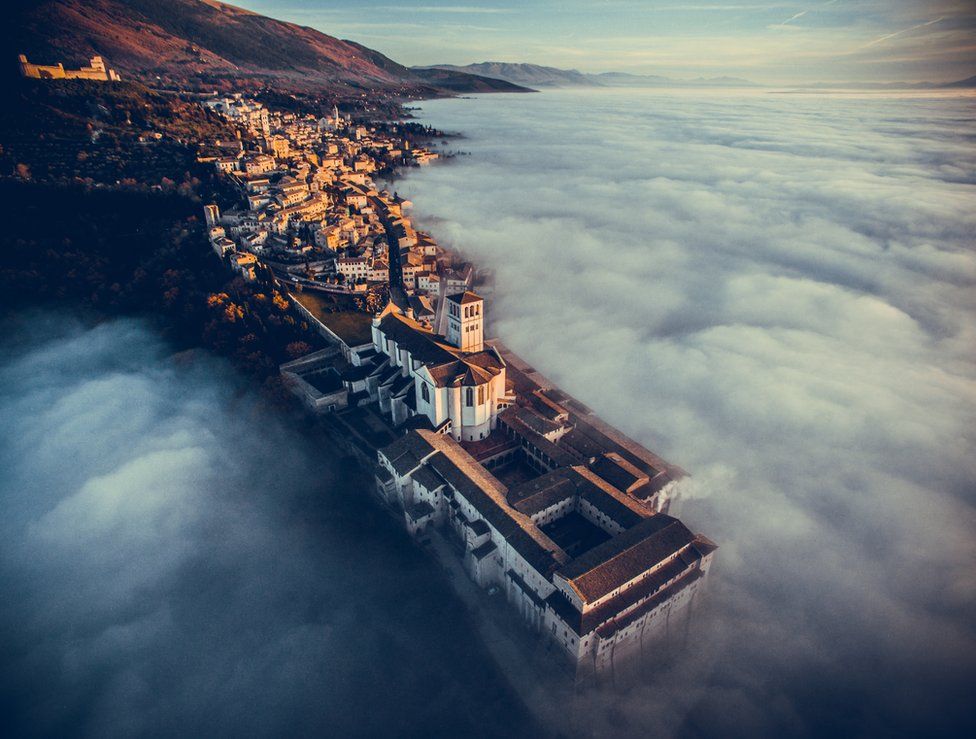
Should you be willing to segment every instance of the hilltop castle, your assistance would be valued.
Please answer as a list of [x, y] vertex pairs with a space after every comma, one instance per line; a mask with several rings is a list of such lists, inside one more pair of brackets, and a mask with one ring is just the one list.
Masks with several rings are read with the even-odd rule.
[[90, 66], [74, 69], [65, 69], [63, 64], [59, 62], [57, 65], [38, 65], [29, 62], [25, 54], [19, 54], [19, 64], [21, 75], [28, 78], [43, 79], [82, 79], [102, 81], [117, 81], [121, 79], [116, 71], [107, 67], [101, 56], [95, 56], [90, 59]]

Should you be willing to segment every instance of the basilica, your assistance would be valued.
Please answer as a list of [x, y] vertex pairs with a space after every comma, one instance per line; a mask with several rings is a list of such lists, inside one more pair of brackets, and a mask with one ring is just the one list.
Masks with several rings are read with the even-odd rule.
[[[485, 339], [485, 300], [470, 290], [445, 296], [437, 314], [394, 286], [388, 304], [371, 321], [371, 344], [350, 348], [343, 377], [353, 403], [379, 409], [399, 438], [376, 451], [376, 491], [401, 516], [408, 531], [419, 539], [453, 541], [469, 577], [484, 589], [500, 592], [525, 621], [572, 663], [578, 679], [587, 679], [653, 653], [666, 642], [682, 639], [717, 547], [667, 513], [684, 472], [599, 419], [591, 410], [553, 385], [500, 342]], [[442, 335], [434, 330], [435, 324], [447, 327]]]
[[473, 292], [468, 291], [446, 297], [447, 337], [435, 334], [429, 321], [419, 319], [408, 301], [390, 300], [385, 309], [374, 318], [372, 326], [373, 348], [364, 359], [368, 360], [371, 370], [366, 377], [366, 388], [397, 425], [417, 416], [429, 423], [429, 428], [439, 433], [449, 434], [457, 441], [475, 441], [485, 439], [497, 427], [499, 412], [513, 404], [515, 397], [506, 377], [506, 363], [498, 351], [484, 343], [484, 300]]

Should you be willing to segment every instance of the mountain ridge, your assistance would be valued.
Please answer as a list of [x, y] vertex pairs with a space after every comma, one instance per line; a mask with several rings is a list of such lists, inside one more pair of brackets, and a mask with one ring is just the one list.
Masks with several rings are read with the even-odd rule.
[[461, 73], [450, 74], [414, 71], [361, 44], [336, 38], [312, 28], [279, 20], [214, 0], [26, 0], [14, 8], [12, 22], [2, 33], [12, 54], [25, 53], [33, 62], [77, 64], [98, 53], [124, 76], [203, 89], [224, 86], [272, 85], [280, 88], [306, 91], [316, 89], [353, 94], [359, 91], [379, 90], [408, 97], [450, 92], [525, 91], [513, 83]]
[[590, 79], [591, 75], [587, 75], [575, 69], [569, 70], [527, 63], [519, 63], [486, 61], [462, 66], [441, 64], [412, 68], [416, 70], [437, 69], [472, 74], [485, 77], [498, 79], [520, 85], [527, 86], [555, 87], [570, 86], [590, 86], [600, 84]]
[[679, 79], [658, 75], [641, 75], [621, 72], [588, 73], [573, 69], [569, 70], [528, 63], [486, 61], [464, 65], [437, 64], [413, 69], [440, 69], [471, 73], [524, 85], [540, 87], [589, 86], [711, 87], [790, 87], [808, 89], [953, 89], [976, 88], [976, 75], [966, 79], [941, 83], [933, 82], [820, 82], [790, 85], [771, 86], [732, 76], [702, 77], [691, 79]]
[[706, 86], [723, 87], [760, 87], [761, 85], [748, 80], [726, 76], [710, 78], [699, 77], [688, 81], [656, 75], [640, 75], [618, 72], [588, 73], [573, 69], [564, 69], [529, 63], [486, 61], [465, 65], [436, 64], [412, 69], [441, 69], [498, 79], [520, 85], [536, 87], [601, 86], [660, 86], [674, 87], [687, 86], [702, 87]]

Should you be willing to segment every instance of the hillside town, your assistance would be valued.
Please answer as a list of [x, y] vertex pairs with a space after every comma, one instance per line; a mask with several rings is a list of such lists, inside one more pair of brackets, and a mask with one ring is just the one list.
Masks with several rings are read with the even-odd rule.
[[207, 207], [207, 225], [214, 250], [250, 279], [258, 261], [273, 269], [279, 278], [315, 290], [345, 293], [362, 293], [385, 289], [390, 277], [390, 260], [400, 260], [405, 288], [437, 299], [442, 279], [450, 288], [468, 284], [445, 268], [444, 252], [427, 233], [417, 232], [405, 214], [411, 203], [385, 190], [377, 190], [371, 177], [377, 173], [391, 173], [396, 166], [428, 164], [439, 156], [427, 148], [412, 146], [410, 140], [381, 133], [343, 118], [336, 107], [328, 117], [298, 116], [292, 113], [271, 113], [261, 103], [236, 96], [205, 101], [204, 105], [238, 124], [257, 145], [248, 151], [241, 140], [218, 143], [225, 155], [210, 157], [214, 167], [236, 183], [243, 199], [239, 208], [221, 213], [215, 205]]
[[[404, 164], [427, 164], [438, 154], [343, 116], [337, 108], [319, 118], [270, 111], [260, 103], [235, 95], [202, 102], [240, 127], [241, 139], [219, 143], [227, 152], [209, 159], [240, 190], [241, 206], [221, 212], [214, 203], [204, 207], [213, 250], [250, 281], [261, 266], [269, 269], [298, 309], [322, 334], [329, 346], [280, 366], [287, 384], [313, 413], [327, 415], [338, 437], [375, 473], [377, 494], [419, 541], [461, 561], [469, 579], [490, 593], [501, 593], [526, 624], [562, 656], [582, 684], [682, 640], [717, 546], [667, 513], [685, 473], [607, 424], [486, 333], [486, 300], [473, 289], [474, 270], [410, 223], [410, 202], [375, 185], [373, 177]], [[357, 296], [356, 310], [322, 311], [318, 294]]]

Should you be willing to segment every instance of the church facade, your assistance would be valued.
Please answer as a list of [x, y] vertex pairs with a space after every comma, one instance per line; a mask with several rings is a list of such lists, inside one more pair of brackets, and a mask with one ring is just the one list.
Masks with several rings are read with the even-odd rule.
[[505, 361], [496, 349], [484, 345], [484, 300], [473, 292], [468, 291], [446, 297], [448, 331], [446, 337], [436, 334], [428, 322], [417, 318], [409, 304], [402, 306], [391, 300], [383, 311], [374, 318], [372, 325], [373, 345], [365, 358], [369, 368], [362, 387], [398, 425], [413, 417], [426, 420], [431, 430], [450, 435], [457, 441], [476, 441], [484, 439], [497, 427], [499, 413], [514, 403], [514, 395], [507, 383]]

